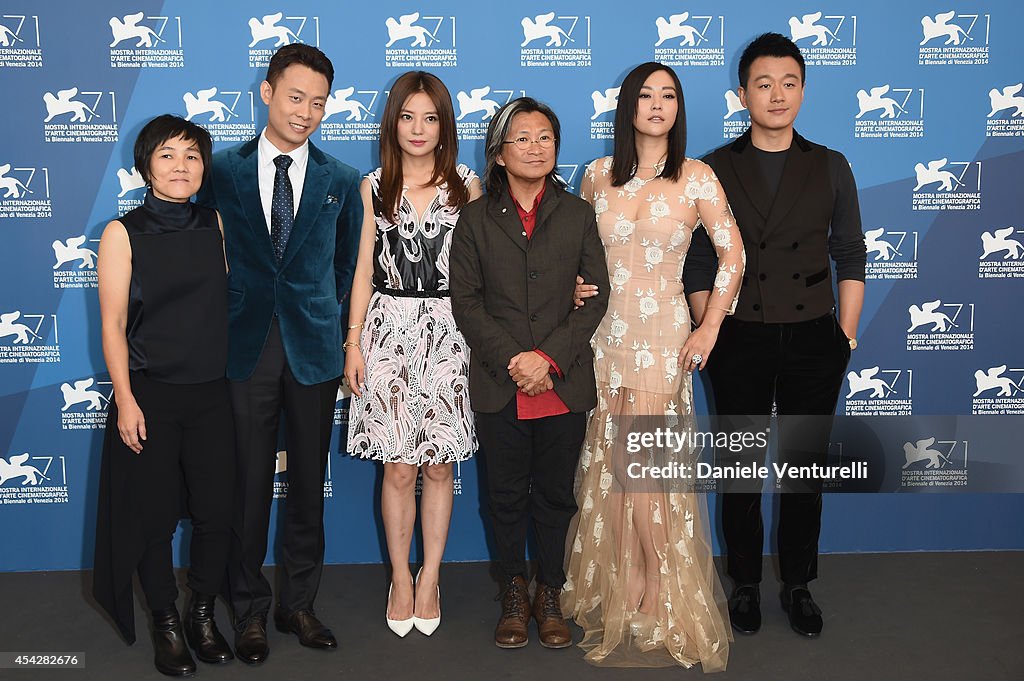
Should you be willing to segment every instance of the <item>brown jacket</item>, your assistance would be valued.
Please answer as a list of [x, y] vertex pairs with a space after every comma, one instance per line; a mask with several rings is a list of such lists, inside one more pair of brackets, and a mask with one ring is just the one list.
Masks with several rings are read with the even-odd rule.
[[[552, 359], [563, 373], [563, 379], [552, 374], [555, 392], [572, 412], [584, 412], [596, 406], [596, 390], [590, 341], [607, 309], [610, 285], [604, 251], [591, 205], [549, 182], [538, 210], [536, 226], [531, 239], [527, 239], [513, 201], [507, 190], [475, 200], [461, 210], [451, 246], [450, 287], [454, 317], [471, 350], [470, 395], [474, 411], [496, 414], [514, 397], [517, 388], [507, 371], [509, 359], [523, 351], [538, 349]], [[573, 311], [573, 295], [577, 273], [598, 286], [598, 295], [587, 300], [584, 307]]]

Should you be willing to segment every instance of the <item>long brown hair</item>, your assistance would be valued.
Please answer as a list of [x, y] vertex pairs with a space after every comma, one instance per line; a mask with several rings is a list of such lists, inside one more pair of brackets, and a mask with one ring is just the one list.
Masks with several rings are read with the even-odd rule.
[[397, 125], [401, 111], [409, 97], [419, 92], [425, 92], [432, 101], [439, 117], [440, 131], [438, 144], [434, 151], [434, 167], [431, 183], [436, 186], [443, 183], [447, 185], [448, 206], [455, 210], [461, 209], [469, 200], [469, 193], [457, 171], [458, 144], [454, 111], [449, 91], [439, 78], [425, 71], [411, 71], [400, 76], [391, 88], [381, 119], [379, 158], [381, 166], [380, 198], [383, 217], [393, 224], [396, 220], [404, 182], [402, 167], [402, 153], [397, 137]]

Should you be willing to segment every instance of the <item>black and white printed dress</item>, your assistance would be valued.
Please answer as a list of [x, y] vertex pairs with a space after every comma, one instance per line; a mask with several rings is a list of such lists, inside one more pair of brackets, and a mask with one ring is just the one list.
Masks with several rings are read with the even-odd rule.
[[[449, 296], [449, 254], [458, 212], [447, 206], [447, 185], [440, 186], [424, 214], [420, 216], [403, 191], [396, 225], [384, 218], [379, 195], [381, 172], [379, 168], [367, 177], [371, 185], [376, 228], [373, 262], [373, 287], [360, 344], [366, 366], [365, 389], [361, 398], [353, 395], [349, 413], [348, 452], [364, 458], [415, 465], [457, 462], [469, 458], [478, 446], [468, 391], [469, 349], [454, 320]], [[459, 164], [457, 172], [467, 186], [477, 177], [468, 167]]]

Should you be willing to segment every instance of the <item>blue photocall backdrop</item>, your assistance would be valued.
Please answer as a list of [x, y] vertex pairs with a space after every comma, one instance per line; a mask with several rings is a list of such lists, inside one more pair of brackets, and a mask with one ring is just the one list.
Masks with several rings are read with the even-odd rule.
[[[525, 93], [550, 103], [563, 122], [560, 172], [577, 189], [584, 164], [610, 151], [616, 88], [633, 65], [653, 59], [675, 67], [685, 88], [690, 156], [699, 156], [743, 132], [749, 120], [735, 96], [738, 53], [749, 39], [769, 29], [791, 35], [808, 59], [806, 98], [796, 126], [805, 137], [844, 152], [858, 181], [868, 255], [868, 279], [864, 315], [838, 412], [848, 416], [913, 417], [890, 444], [900, 493], [830, 495], [825, 502], [821, 546], [825, 552], [1024, 548], [1024, 495], [963, 493], [973, 465], [987, 458], [951, 417], [1024, 414], [1024, 355], [1020, 348], [1024, 229], [1019, 210], [1024, 134], [1024, 61], [1017, 31], [1024, 22], [1024, 5], [1010, 0], [934, 2], [653, 2], [628, 5], [576, 0], [483, 4], [446, 0], [371, 3], [103, 0], [86, 3], [0, 0], [0, 83], [5, 96], [0, 171], [0, 346], [0, 571], [91, 568], [102, 427], [111, 390], [100, 347], [95, 255], [105, 223], [140, 203], [144, 190], [132, 164], [132, 141], [147, 119], [173, 111], [208, 127], [220, 148], [246, 140], [262, 129], [266, 115], [257, 90], [274, 47], [294, 40], [320, 46], [336, 64], [333, 92], [314, 143], [365, 173], [376, 167], [378, 123], [390, 84], [406, 69], [426, 68], [444, 79], [454, 98], [463, 162], [480, 170], [487, 119], [505, 101]], [[376, 562], [385, 558], [378, 517], [380, 466], [346, 456], [343, 437], [334, 438], [326, 487], [327, 562]], [[476, 462], [456, 467], [456, 499], [446, 560], [481, 560], [489, 558]], [[276, 493], [287, 492], [286, 456], [281, 456]], [[339, 400], [335, 421], [343, 432], [347, 402]], [[707, 397], [698, 381], [697, 408], [706, 413]], [[1011, 436], [1004, 447], [1020, 451]]]

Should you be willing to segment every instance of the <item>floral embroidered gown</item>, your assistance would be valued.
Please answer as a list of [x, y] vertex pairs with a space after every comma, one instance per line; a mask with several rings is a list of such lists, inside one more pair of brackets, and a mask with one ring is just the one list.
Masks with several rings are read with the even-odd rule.
[[[702, 665], [705, 672], [725, 669], [731, 636], [724, 594], [714, 567], [704, 495], [668, 485], [637, 482], [628, 476], [628, 463], [646, 463], [646, 456], [627, 453], [622, 446], [623, 429], [668, 427], [675, 431], [695, 430], [691, 379], [679, 354], [691, 330], [690, 316], [680, 277], [693, 231], [702, 225], [710, 235], [719, 259], [719, 270], [707, 305], [731, 312], [735, 307], [744, 267], [742, 240], [724, 192], [709, 165], [687, 158], [679, 180], [634, 178], [621, 187], [611, 186], [611, 157], [591, 162], [582, 181], [582, 196], [594, 206], [607, 258], [612, 288], [608, 311], [593, 339], [599, 406], [591, 413], [576, 482], [578, 513], [570, 547], [562, 607], [586, 632], [581, 644], [590, 663], [612, 666]], [[644, 577], [657, 569], [659, 589], [654, 614], [644, 615], [636, 612], [644, 589]], [[640, 534], [649, 537], [660, 565], [645, 566]], [[684, 449], [671, 460], [692, 465], [694, 453]]]

